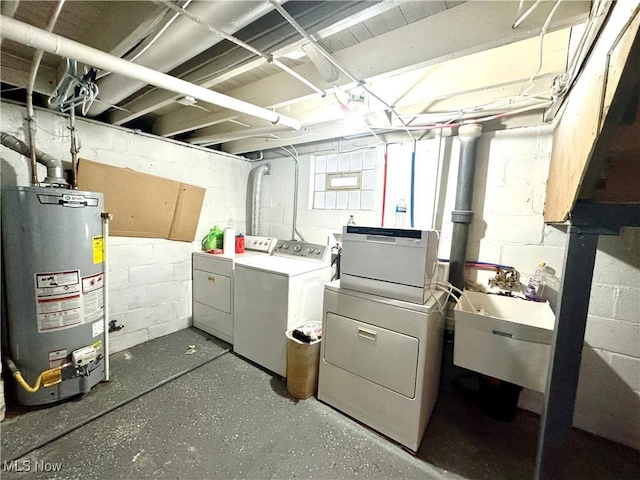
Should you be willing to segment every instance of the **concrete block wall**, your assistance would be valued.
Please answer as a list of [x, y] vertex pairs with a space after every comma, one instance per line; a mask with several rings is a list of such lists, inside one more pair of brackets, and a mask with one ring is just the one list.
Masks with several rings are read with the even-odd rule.
[[[548, 127], [529, 127], [483, 134], [479, 143], [474, 196], [475, 219], [471, 229], [468, 253], [468, 259], [514, 265], [525, 277], [534, 271], [539, 261], [543, 260], [559, 272], [562, 264], [564, 242], [562, 233], [544, 225], [543, 214], [545, 192], [551, 145], [551, 134]], [[332, 232], [340, 231], [352, 214], [358, 225], [381, 225], [382, 214], [383, 156], [378, 156], [374, 210], [313, 210], [310, 195], [311, 155], [300, 155], [300, 166], [297, 225], [300, 232], [309, 242], [325, 243]], [[282, 157], [266, 161], [271, 165], [271, 174], [264, 177], [261, 227], [264, 234], [289, 239], [291, 235], [294, 163], [289, 157]], [[458, 140], [450, 137], [442, 139], [449, 170], [439, 252], [439, 258], [449, 258], [452, 226], [450, 213], [454, 206], [459, 151]], [[433, 139], [419, 143], [418, 153], [424, 155], [424, 162], [431, 162], [432, 176], [436, 174], [437, 149]], [[420, 206], [415, 218], [426, 220], [416, 225], [420, 228], [431, 228], [426, 219], [431, 219], [432, 207], [430, 203]], [[387, 208], [386, 216], [392, 213], [392, 208]], [[386, 203], [394, 203], [394, 199], [389, 197]]]
[[[576, 427], [640, 450], [640, 228], [624, 228], [619, 236], [600, 236], [590, 295], [589, 308], [573, 422]], [[544, 400], [543, 394], [524, 390], [521, 395], [519, 406], [538, 413], [542, 411]]]
[[[112, 353], [189, 326], [191, 322], [191, 253], [200, 249], [200, 239], [216, 224], [221, 227], [232, 226], [238, 231], [245, 231], [245, 205], [247, 178], [251, 165], [243, 159], [207, 151], [118, 128], [78, 119], [77, 126], [81, 158], [172, 179], [206, 188], [206, 194], [194, 243], [142, 238], [114, 237], [109, 238], [110, 256], [110, 319], [115, 320], [126, 328], [112, 334], [110, 349]], [[68, 119], [50, 112], [36, 111], [38, 148], [58, 158], [69, 159]], [[1, 146], [2, 185], [28, 185], [30, 180], [27, 158]], [[24, 119], [26, 108], [8, 103], [2, 103], [1, 118], [2, 130], [24, 141], [27, 135]], [[44, 178], [45, 168], [39, 165], [40, 178]]]
[[[329, 237], [333, 242], [332, 232], [342, 232], [342, 226], [346, 224], [351, 214], [358, 225], [379, 225], [381, 214], [379, 201], [375, 202], [376, 207], [372, 210], [316, 210], [312, 209], [313, 195], [312, 155], [299, 155], [299, 177], [297, 219], [297, 229], [307, 241], [326, 245]], [[281, 157], [254, 164], [267, 163], [271, 165], [270, 175], [264, 176], [262, 202], [261, 235], [273, 236], [279, 239], [291, 239], [292, 231], [295, 162], [289, 157]], [[377, 176], [374, 192], [375, 198], [382, 197], [382, 155], [378, 153], [378, 161], [376, 165]]]
[[[640, 229], [625, 229], [620, 237], [601, 237], [596, 262], [574, 423], [577, 427], [636, 448], [640, 448], [640, 301]], [[468, 259], [512, 265], [522, 274], [521, 280], [525, 283], [540, 261], [545, 261], [561, 277], [566, 235], [557, 229], [544, 224], [543, 214], [546, 186], [552, 143], [552, 132], [548, 125], [485, 133], [479, 142], [474, 191], [475, 218], [472, 227], [467, 255]], [[351, 213], [361, 225], [380, 225], [382, 193], [382, 162], [378, 166], [375, 207], [371, 212], [312, 210], [309, 201], [310, 155], [300, 156], [299, 231], [310, 241], [323, 242], [331, 232], [339, 230]], [[293, 162], [285, 157], [272, 160], [272, 174], [264, 180], [263, 227], [268, 234], [288, 239], [291, 233], [291, 210], [293, 195]], [[439, 252], [441, 259], [449, 256], [452, 226], [449, 216], [454, 204], [459, 146], [456, 137], [442, 140], [449, 170]], [[542, 393], [523, 390], [519, 406], [540, 413], [543, 402]], [[469, 271], [470, 277], [485, 284], [490, 273]], [[554, 308], [559, 282], [550, 289], [550, 301]], [[421, 217], [430, 218], [431, 211], [421, 212]], [[434, 147], [425, 147], [425, 151], [436, 151]], [[423, 209], [430, 209], [432, 205], [423, 205]]]

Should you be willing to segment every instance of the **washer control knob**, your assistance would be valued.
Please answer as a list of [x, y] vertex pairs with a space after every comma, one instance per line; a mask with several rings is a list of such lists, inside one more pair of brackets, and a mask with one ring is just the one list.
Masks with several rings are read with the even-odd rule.
[[287, 250], [289, 247], [289, 245], [288, 244], [284, 244], [283, 247], [283, 249]]
[[321, 251], [320, 249], [316, 249], [315, 252], [316, 255], [318, 255], [322, 252]]
[[307, 252], [311, 254], [312, 252], [313, 254], [314, 249], [312, 248], [308, 248]]
[[296, 245], [294, 248], [295, 253], [296, 252], [300, 252], [301, 251], [301, 247], [300, 245]]
[[278, 245], [277, 243], [277, 248], [282, 248], [282, 244], [280, 242]]

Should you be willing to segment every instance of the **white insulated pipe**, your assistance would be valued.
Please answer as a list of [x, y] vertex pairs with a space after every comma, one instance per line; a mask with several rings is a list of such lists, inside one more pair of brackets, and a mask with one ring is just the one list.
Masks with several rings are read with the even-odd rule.
[[101, 216], [102, 220], [103, 240], [103, 317], [104, 339], [104, 358], [105, 362], [104, 367], [104, 381], [110, 381], [109, 341], [109, 254], [108, 249], [109, 227], [109, 223], [112, 218], [112, 214], [108, 213], [102, 213]]
[[213, 104], [268, 121], [276, 125], [283, 125], [297, 131], [300, 127], [300, 122], [296, 119], [278, 114], [270, 110], [236, 99], [137, 64], [128, 61], [74, 41], [1, 15], [0, 20], [0, 36], [25, 45], [64, 57], [70, 58], [92, 66], [143, 81], [148, 84], [186, 96], [191, 96], [198, 100]]

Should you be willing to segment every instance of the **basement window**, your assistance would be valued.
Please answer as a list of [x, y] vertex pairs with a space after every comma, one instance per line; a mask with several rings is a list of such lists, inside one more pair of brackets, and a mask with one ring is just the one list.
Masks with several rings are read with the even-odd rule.
[[313, 156], [312, 164], [314, 169], [313, 184], [313, 209], [322, 210], [372, 210], [374, 206], [374, 192], [376, 176], [376, 163], [379, 149], [371, 148], [344, 153]]

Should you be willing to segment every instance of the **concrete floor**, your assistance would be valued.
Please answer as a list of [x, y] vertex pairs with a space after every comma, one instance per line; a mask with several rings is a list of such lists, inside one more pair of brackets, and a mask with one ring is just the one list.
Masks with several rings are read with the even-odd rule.
[[[2, 460], [7, 460], [59, 432], [63, 431], [172, 375], [212, 358], [218, 358], [22, 457], [21, 461], [61, 463], [61, 472], [17, 473], [2, 472], [2, 478], [104, 479], [109, 478], [321, 478], [344, 479], [348, 478], [521, 479], [532, 478], [539, 418], [519, 410], [513, 423], [502, 423], [488, 418], [464, 396], [442, 392], [417, 457], [372, 431], [314, 399], [296, 401], [287, 394], [284, 382], [232, 353], [223, 354], [228, 346], [191, 328], [144, 344], [112, 356], [112, 381], [94, 388], [91, 393], [77, 400], [28, 412], [10, 412], [11, 417], [2, 424]], [[610, 478], [625, 479], [640, 478], [640, 459], [637, 451], [580, 431], [573, 431], [568, 454], [571, 460], [564, 478], [597, 479]], [[187, 346], [195, 344], [198, 351], [195, 355], [186, 355]]]

